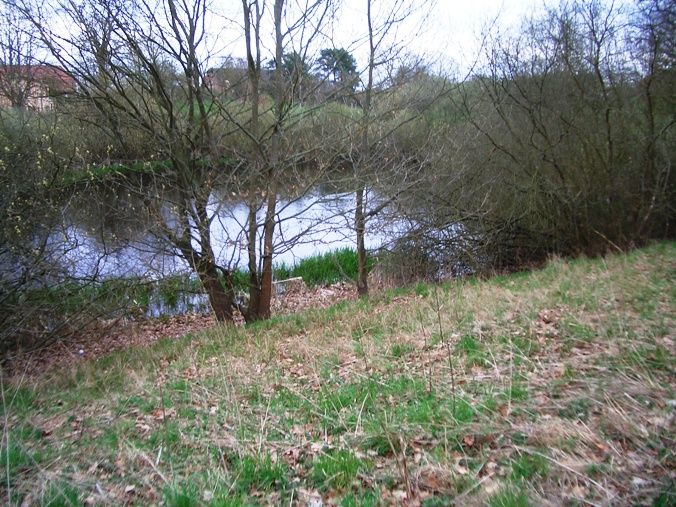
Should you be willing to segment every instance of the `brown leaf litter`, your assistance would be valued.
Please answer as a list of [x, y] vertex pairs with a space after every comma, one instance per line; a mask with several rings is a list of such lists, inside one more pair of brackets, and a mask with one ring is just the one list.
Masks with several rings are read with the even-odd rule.
[[[68, 340], [58, 341], [38, 350], [15, 356], [7, 365], [7, 370], [17, 375], [32, 375], [38, 372], [42, 374], [54, 368], [73, 364], [85, 360], [97, 359], [117, 350], [148, 346], [164, 338], [177, 339], [190, 333], [200, 333], [215, 326], [216, 322], [212, 314], [189, 313], [182, 315], [139, 320], [121, 319], [98, 321]], [[326, 308], [338, 302], [357, 298], [353, 284], [340, 282], [335, 284], [311, 288], [297, 284], [282, 294], [273, 296], [271, 307], [272, 316], [287, 315], [313, 309]], [[243, 325], [244, 321], [240, 314], [235, 325]]]

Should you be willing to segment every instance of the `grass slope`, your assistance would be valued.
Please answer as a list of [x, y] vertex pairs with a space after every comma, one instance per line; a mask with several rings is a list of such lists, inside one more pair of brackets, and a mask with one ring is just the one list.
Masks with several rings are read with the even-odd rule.
[[151, 348], [126, 351], [44, 376], [38, 372], [3, 380], [4, 427], [0, 463], [2, 501], [14, 505], [261, 505], [376, 505], [386, 504], [523, 506], [528, 505], [675, 505], [674, 482], [674, 338], [676, 243], [663, 243], [647, 249], [597, 260], [552, 261], [541, 271], [433, 286], [425, 285], [238, 329], [218, 328], [204, 334], [160, 342]]

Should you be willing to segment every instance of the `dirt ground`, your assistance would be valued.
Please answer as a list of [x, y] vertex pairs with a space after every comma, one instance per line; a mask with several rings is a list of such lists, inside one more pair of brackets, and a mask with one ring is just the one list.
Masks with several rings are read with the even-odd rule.
[[[43, 373], [53, 368], [88, 359], [95, 359], [114, 351], [132, 347], [147, 346], [163, 338], [177, 339], [189, 333], [198, 333], [217, 324], [212, 314], [190, 313], [185, 315], [167, 316], [157, 318], [129, 319], [123, 318], [97, 322], [79, 334], [67, 340], [55, 342], [44, 348], [17, 356], [8, 363], [7, 367], [13, 374], [23, 375], [35, 372]], [[310, 288], [303, 286], [287, 290], [282, 295], [274, 295], [271, 307], [273, 317], [287, 315], [313, 308], [325, 308], [343, 300], [356, 299], [356, 289], [352, 284], [341, 282], [335, 284]], [[244, 318], [239, 314], [236, 318], [236, 325], [240, 326], [244, 325]]]

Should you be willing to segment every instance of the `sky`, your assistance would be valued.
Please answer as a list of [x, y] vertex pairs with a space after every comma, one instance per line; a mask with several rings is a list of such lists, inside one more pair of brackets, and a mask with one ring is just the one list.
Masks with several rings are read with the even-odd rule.
[[[487, 25], [507, 27], [516, 25], [523, 18], [543, 9], [543, 0], [436, 0], [431, 10], [422, 6], [400, 30], [399, 37], [408, 40], [407, 49], [411, 52], [441, 63], [451, 61], [455, 62], [462, 70], [474, 61], [479, 45], [480, 35]], [[364, 0], [344, 0], [345, 25], [362, 25], [365, 18]], [[390, 0], [380, 0], [378, 3], [386, 7]], [[415, 1], [419, 4], [424, 4], [424, 0]]]
[[[396, 31], [391, 32], [388, 44], [399, 43], [408, 54], [422, 57], [432, 71], [439, 71], [463, 78], [475, 62], [480, 48], [481, 33], [487, 30], [491, 33], [518, 26], [524, 18], [544, 12], [545, 4], [556, 5], [561, 0], [373, 0], [373, 15], [375, 25], [392, 11], [392, 6], [399, 2], [413, 5], [413, 13], [397, 26]], [[202, 54], [206, 68], [221, 65], [225, 57], [244, 58], [245, 52], [242, 23], [243, 16], [241, 0], [207, 0], [210, 8], [206, 23], [207, 41]], [[363, 72], [368, 60], [368, 49], [364, 36], [367, 31], [366, 18], [367, 0], [331, 0], [339, 6], [334, 14], [328, 17], [331, 21], [323, 26], [324, 39], [317, 42], [308, 53], [308, 58], [313, 61], [323, 47], [344, 47], [356, 57], [358, 70]], [[263, 48], [262, 60], [265, 64], [273, 58], [274, 32], [272, 28], [272, 0], [265, 0], [266, 10], [261, 36]], [[316, 0], [286, 0], [289, 18], [296, 19], [293, 14], [301, 11], [303, 6]], [[56, 33], [67, 34], [70, 29], [58, 17], [54, 22]], [[292, 43], [285, 48], [286, 53], [296, 50], [298, 45]], [[629, 3], [633, 0], [606, 0], [622, 4]], [[163, 0], [156, 0], [158, 6], [163, 6]]]
[[[391, 39], [400, 42], [405, 41], [405, 49], [410, 53], [425, 57], [429, 61], [436, 61], [445, 68], [467, 69], [475, 59], [480, 32], [490, 23], [504, 27], [516, 25], [523, 17], [543, 10], [544, 0], [406, 0], [412, 3], [414, 11], [399, 27]], [[342, 0], [335, 20], [325, 32], [336, 47], [344, 47], [352, 52], [361, 68], [367, 63], [367, 48], [363, 36], [366, 30], [366, 0]], [[228, 0], [222, 6], [221, 14], [233, 24], [232, 32], [225, 30], [219, 34], [219, 42], [225, 41], [224, 53], [240, 57], [244, 56], [244, 42], [241, 36], [241, 27], [234, 27], [242, 18], [240, 1]], [[374, 0], [373, 17], [379, 19], [391, 12], [393, 2], [398, 0]], [[262, 35], [271, 45], [273, 41], [270, 22]], [[287, 0], [290, 5], [302, 3], [306, 0]], [[272, 47], [267, 54], [272, 55]]]

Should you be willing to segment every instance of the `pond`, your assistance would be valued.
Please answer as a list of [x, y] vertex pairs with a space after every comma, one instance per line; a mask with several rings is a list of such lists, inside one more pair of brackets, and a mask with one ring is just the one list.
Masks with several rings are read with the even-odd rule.
[[[80, 223], [71, 215], [70, 223], [51, 238], [53, 250], [58, 249], [58, 262], [73, 276], [83, 278], [145, 277], [155, 279], [190, 271], [189, 265], [161, 239], [143, 229], [127, 238], [113, 237], [112, 232]], [[274, 243], [274, 263], [292, 266], [302, 259], [346, 247], [355, 248], [355, 234], [352, 225], [354, 210], [354, 196], [349, 194], [325, 194], [313, 193], [291, 201], [279, 201], [277, 209]], [[215, 202], [209, 207], [213, 218], [211, 225], [212, 244], [219, 263], [230, 268], [247, 268], [246, 221], [249, 209], [241, 202], [224, 204]], [[367, 249], [377, 249], [400, 235], [405, 228], [401, 222], [373, 222], [366, 234]], [[258, 211], [259, 224], [263, 222], [265, 208]]]
[[[190, 267], [174, 250], [148, 228], [142, 219], [131, 221], [128, 217], [121, 220], [108, 216], [105, 210], [81, 206], [64, 213], [66, 221], [57, 233], [50, 238], [51, 250], [57, 252], [55, 261], [72, 277], [86, 279], [126, 278], [137, 277], [153, 280], [160, 280], [172, 275], [190, 273]], [[305, 258], [346, 247], [355, 248], [355, 235], [352, 223], [354, 212], [354, 193], [324, 193], [316, 191], [296, 199], [278, 201], [274, 242], [274, 264], [291, 267]], [[214, 196], [210, 205], [212, 245], [219, 263], [231, 269], [247, 267], [246, 226], [248, 207], [243, 203]], [[161, 294], [154, 294], [147, 308], [147, 315], [153, 317], [191, 311], [208, 311], [208, 300], [204, 294], [185, 292], [178, 294], [170, 303], [162, 299]], [[395, 221], [375, 221], [370, 224], [366, 238], [367, 248], [373, 250], [383, 246], [400, 235], [405, 228], [403, 224]], [[266, 212], [264, 208], [258, 211], [259, 225], [263, 220]]]

